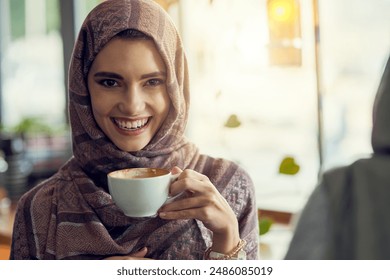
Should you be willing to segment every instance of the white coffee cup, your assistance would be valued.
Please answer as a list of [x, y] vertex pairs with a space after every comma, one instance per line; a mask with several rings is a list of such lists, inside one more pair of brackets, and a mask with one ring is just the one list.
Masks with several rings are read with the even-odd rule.
[[131, 168], [114, 171], [107, 175], [109, 191], [116, 205], [123, 211], [126, 216], [133, 217], [142, 217], [155, 216], [159, 208], [167, 201], [169, 194], [169, 189], [170, 185], [179, 175], [172, 175], [169, 170], [157, 168]]

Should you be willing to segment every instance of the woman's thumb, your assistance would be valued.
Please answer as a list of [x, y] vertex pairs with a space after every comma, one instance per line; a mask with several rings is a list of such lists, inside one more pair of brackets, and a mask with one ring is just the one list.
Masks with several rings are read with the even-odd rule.
[[143, 248], [136, 252], [131, 254], [132, 257], [137, 257], [142, 258], [146, 256], [144, 255], [146, 255], [148, 251], [147, 247], [143, 247]]
[[182, 172], [182, 171], [179, 167], [175, 166], [171, 169], [171, 173], [174, 175]]

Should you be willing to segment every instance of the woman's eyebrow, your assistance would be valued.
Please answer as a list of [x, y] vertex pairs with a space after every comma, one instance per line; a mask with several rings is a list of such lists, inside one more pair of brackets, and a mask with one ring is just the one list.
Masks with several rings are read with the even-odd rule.
[[98, 72], [94, 74], [94, 77], [98, 77], [111, 78], [116, 79], [123, 80], [123, 77], [120, 75], [115, 73], [109, 72]]
[[141, 79], [143, 79], [155, 77], [159, 76], [162, 77], [160, 76], [166, 77], [166, 72], [162, 71], [157, 71], [153, 72], [141, 75]]

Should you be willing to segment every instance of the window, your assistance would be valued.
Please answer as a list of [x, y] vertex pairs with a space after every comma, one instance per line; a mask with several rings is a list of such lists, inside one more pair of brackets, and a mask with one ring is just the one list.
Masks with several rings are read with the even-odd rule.
[[62, 41], [60, 33], [59, 0], [13, 0], [11, 1], [2, 1], [1, 17], [2, 21], [2, 78], [2, 125], [7, 128], [14, 126], [24, 118], [37, 117], [44, 119], [49, 123], [55, 126], [61, 126], [65, 121], [65, 95], [62, 46]]
[[[190, 138], [206, 153], [231, 159], [240, 163], [250, 173], [256, 186], [258, 205], [262, 208], [293, 212], [301, 208], [317, 182], [320, 165], [318, 137], [317, 77], [320, 84], [323, 122], [322, 123], [323, 170], [349, 163], [360, 157], [367, 156], [371, 153], [370, 141], [372, 104], [385, 62], [390, 50], [390, 39], [389, 35], [390, 19], [386, 14], [390, 9], [390, 2], [386, 0], [362, 1], [319, 1], [320, 37], [319, 72], [316, 76], [313, 0], [297, 0], [300, 6], [300, 33], [301, 63], [297, 66], [284, 67], [271, 65], [269, 53], [270, 44], [267, 17], [267, 0], [230, 1], [182, 0], [179, 9], [182, 13], [177, 19], [183, 38], [189, 61], [192, 95], [192, 109], [188, 132]], [[301, 169], [295, 176], [279, 174], [279, 166], [283, 158], [292, 156]], [[226, 126], [229, 119], [231, 125]]]
[[[250, 174], [255, 183], [257, 194], [257, 202], [259, 206], [272, 205], [275, 197], [288, 197], [305, 192], [315, 184], [319, 166], [317, 142], [316, 91], [314, 64], [313, 26], [311, 22], [302, 25], [302, 33], [305, 39], [302, 43], [303, 54], [301, 66], [282, 67], [270, 66], [268, 53], [269, 42], [266, 7], [266, 1], [253, 0], [247, 1], [229, 0], [231, 1], [183, 1], [183, 37], [189, 59], [192, 94], [192, 117], [189, 128], [189, 135], [199, 146], [201, 151], [216, 156], [228, 158], [241, 164]], [[292, 156], [301, 165], [301, 171], [295, 176], [282, 175], [278, 173], [280, 163], [285, 156]], [[308, 17], [309, 7], [302, 7], [302, 15]]]

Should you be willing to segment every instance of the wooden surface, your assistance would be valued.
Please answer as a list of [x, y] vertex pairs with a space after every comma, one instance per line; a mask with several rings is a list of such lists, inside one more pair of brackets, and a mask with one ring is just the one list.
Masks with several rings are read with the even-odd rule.
[[16, 201], [15, 203], [11, 203], [11, 207], [9, 209], [5, 210], [6, 209], [0, 209], [2, 210], [0, 214], [0, 260], [5, 260], [9, 259], [12, 237], [12, 233], [15, 214], [16, 205]]
[[258, 214], [260, 218], [268, 218], [272, 219], [275, 223], [284, 224], [289, 224], [291, 220], [292, 214], [292, 213], [277, 211], [260, 209], [257, 211], [259, 211]]

